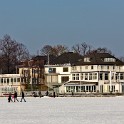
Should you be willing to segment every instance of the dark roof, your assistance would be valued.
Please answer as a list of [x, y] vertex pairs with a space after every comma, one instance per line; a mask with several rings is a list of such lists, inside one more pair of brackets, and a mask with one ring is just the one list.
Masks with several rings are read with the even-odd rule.
[[[36, 56], [34, 57], [30, 60], [24, 61], [19, 64], [18, 67], [30, 67], [28, 66], [36, 67], [37, 66], [42, 67], [46, 64], [48, 63], [48, 56]], [[56, 57], [52, 55], [49, 55], [49, 63], [52, 64], [53, 64], [54, 60]]]
[[[44, 60], [44, 64], [47, 64], [48, 62], [48, 56], [37, 56], [31, 59], [36, 60]], [[53, 64], [54, 61], [56, 57], [53, 55], [49, 55], [49, 63], [52, 64]]]
[[54, 64], [67, 64], [68, 63], [73, 64], [80, 60], [81, 58], [82, 60], [82, 56], [77, 53], [69, 52], [65, 52], [67, 53], [64, 53], [59, 56], [55, 59]]
[[[95, 52], [88, 54], [84, 56], [83, 55], [83, 59], [80, 61], [75, 64], [77, 65], [124, 65], [124, 62], [123, 62], [117, 58], [116, 58], [110, 54], [108, 53], [100, 53]], [[113, 62], [104, 62], [104, 58], [113, 58], [117, 61]], [[84, 59], [85, 58], [90, 58], [90, 62], [85, 62]]]

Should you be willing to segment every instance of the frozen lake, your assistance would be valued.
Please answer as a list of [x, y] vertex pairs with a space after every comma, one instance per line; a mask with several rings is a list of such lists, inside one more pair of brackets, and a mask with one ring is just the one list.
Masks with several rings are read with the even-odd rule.
[[26, 98], [26, 102], [22, 102], [8, 103], [7, 98], [2, 98], [1, 96], [0, 101], [0, 124], [124, 124], [124, 97], [71, 97], [41, 98]]

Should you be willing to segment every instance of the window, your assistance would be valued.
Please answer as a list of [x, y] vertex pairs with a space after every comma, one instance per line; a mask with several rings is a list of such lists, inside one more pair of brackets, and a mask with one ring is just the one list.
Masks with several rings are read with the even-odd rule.
[[72, 69], [73, 71], [76, 70], [76, 66], [73, 66]]
[[84, 75], [85, 74], [81, 73], [81, 80], [84, 80]]
[[9, 83], [9, 78], [7, 78], [7, 83]]
[[17, 82], [20, 82], [20, 78], [17, 78]]
[[56, 73], [56, 68], [49, 68], [49, 73]]
[[85, 80], [88, 80], [88, 73], [85, 73]]
[[89, 76], [89, 80], [92, 80], [92, 73], [90, 73]]
[[122, 73], [120, 73], [120, 80], [124, 80], [124, 74]]
[[93, 80], [96, 80], [97, 78], [97, 73], [93, 73]]
[[107, 69], [109, 69], [109, 66], [107, 66]]
[[68, 67], [64, 67], [63, 70], [63, 72], [68, 72]]
[[105, 80], [108, 80], [108, 73], [105, 73]]
[[72, 80], [75, 80], [75, 74], [72, 74]]
[[72, 80], [79, 80], [79, 74], [72, 74]]
[[11, 82], [13, 82], [13, 78], [11, 78]]
[[93, 69], [93, 66], [91, 66], [91, 69]]
[[84, 62], [90, 62], [90, 58], [86, 57], [85, 59], [84, 57]]
[[16, 78], [14, 78], [14, 82], [16, 82]]
[[1, 78], [1, 83], [3, 83], [3, 78]]
[[116, 61], [115, 58], [104, 58], [104, 62], [115, 62]]
[[100, 73], [99, 76], [99, 80], [103, 80], [103, 73]]
[[63, 76], [62, 78], [61, 76], [61, 80], [62, 84], [63, 82], [67, 82], [69, 79], [69, 77], [67, 76]]
[[76, 80], [79, 80], [79, 74], [76, 74]]

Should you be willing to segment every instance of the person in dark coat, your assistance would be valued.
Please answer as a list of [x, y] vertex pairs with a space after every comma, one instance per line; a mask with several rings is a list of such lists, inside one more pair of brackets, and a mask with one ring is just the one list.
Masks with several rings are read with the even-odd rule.
[[17, 98], [17, 92], [15, 90], [14, 95], [14, 102], [17, 101], [19, 102]]
[[54, 91], [53, 94], [54, 99], [56, 96]]
[[10, 101], [13, 102], [12, 98], [11, 93], [9, 93], [8, 100], [9, 103]]
[[41, 91], [38, 92], [40, 99], [42, 95], [41, 92]]
[[24, 97], [25, 96], [23, 90], [21, 94], [22, 96], [21, 101], [20, 101], [21, 103], [23, 99], [25, 103], [26, 101]]
[[49, 94], [48, 90], [47, 92], [46, 90], [46, 96], [50, 95]]

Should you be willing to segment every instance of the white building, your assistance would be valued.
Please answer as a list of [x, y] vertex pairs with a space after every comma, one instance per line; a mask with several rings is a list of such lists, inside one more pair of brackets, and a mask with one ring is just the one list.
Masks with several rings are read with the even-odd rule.
[[0, 96], [7, 94], [11, 93], [9, 92], [14, 93], [14, 91], [17, 91], [19, 95], [21, 91], [21, 78], [20, 74], [0, 74]]
[[[60, 85], [59, 89], [59, 93], [68, 93], [73, 92], [77, 93], [88, 92], [88, 93], [93, 92], [109, 93], [110, 92], [116, 93], [117, 92], [124, 93], [124, 63], [118, 59], [111, 55], [107, 53], [95, 53], [97, 52], [90, 54], [78, 59], [74, 59], [78, 61], [74, 61], [67, 64], [62, 61], [53, 65], [46, 65], [45, 67], [45, 71], [47, 79], [47, 84], [52, 85]], [[68, 59], [68, 58], [63, 56], [62, 58], [69, 60]], [[72, 58], [69, 59], [72, 60]], [[75, 53], [70, 53], [73, 54]]]

